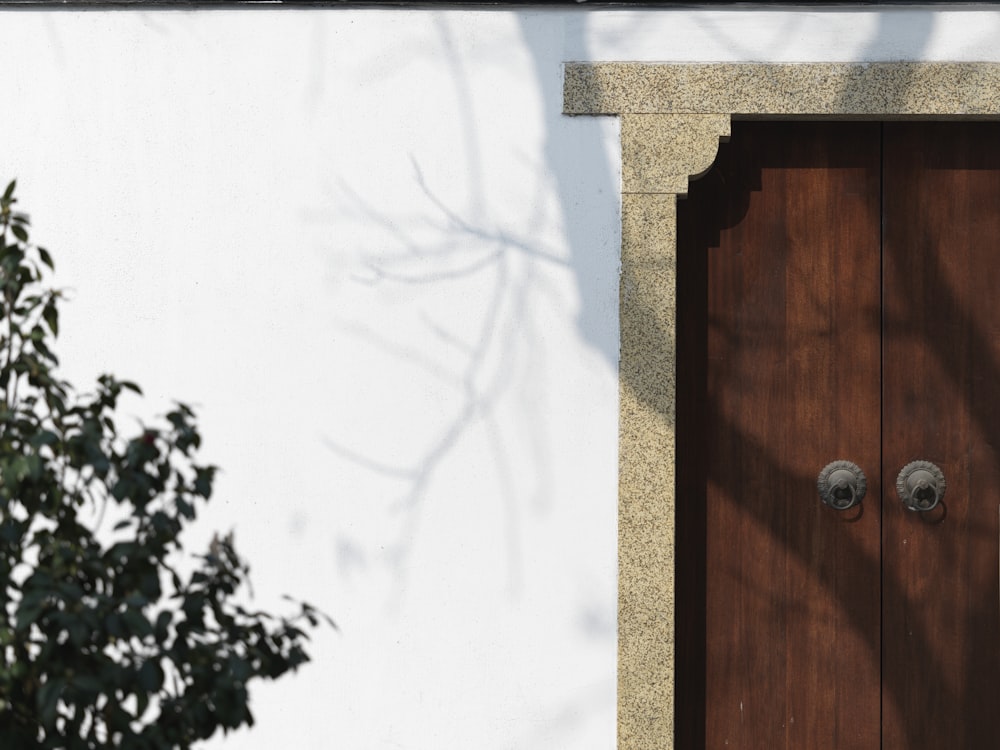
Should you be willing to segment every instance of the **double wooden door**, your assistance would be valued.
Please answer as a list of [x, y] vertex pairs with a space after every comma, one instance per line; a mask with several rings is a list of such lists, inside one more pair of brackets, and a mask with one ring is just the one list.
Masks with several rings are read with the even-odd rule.
[[[676, 725], [678, 750], [981, 750], [1000, 747], [1000, 329], [1000, 123], [734, 123], [732, 138], [678, 209], [678, 407]], [[896, 493], [897, 474], [914, 459], [934, 462], [948, 484], [942, 504], [927, 514], [905, 508]], [[841, 512], [821, 503], [815, 482], [822, 467], [837, 459], [853, 461], [867, 474], [867, 495], [856, 507]]]

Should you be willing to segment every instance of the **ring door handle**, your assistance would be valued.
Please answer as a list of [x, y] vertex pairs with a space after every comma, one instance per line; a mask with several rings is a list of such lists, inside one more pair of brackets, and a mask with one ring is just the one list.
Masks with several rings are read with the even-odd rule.
[[919, 460], [910, 463], [903, 467], [898, 476], [896, 486], [897, 492], [905, 507], [912, 511], [921, 512], [926, 512], [936, 508], [943, 498], [946, 490], [946, 482], [943, 474], [939, 467], [929, 461]]
[[844, 460], [837, 460], [827, 465], [820, 473], [817, 480], [817, 486], [821, 501], [832, 508], [842, 511], [853, 507], [861, 503], [867, 491], [867, 485], [866, 478], [862, 470], [854, 463]]

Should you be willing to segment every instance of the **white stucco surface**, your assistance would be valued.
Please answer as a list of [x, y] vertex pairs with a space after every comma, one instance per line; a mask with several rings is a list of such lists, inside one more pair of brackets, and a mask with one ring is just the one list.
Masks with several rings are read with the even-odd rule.
[[279, 609], [285, 591], [310, 600], [334, 616], [341, 630], [316, 635], [313, 662], [298, 675], [254, 692], [257, 728], [208, 745], [213, 748], [605, 749], [615, 746], [617, 291], [620, 195], [616, 121], [561, 116], [561, 63], [570, 60], [1000, 60], [1000, 12], [958, 8], [873, 11], [416, 11], [410, 10], [0, 11], [0, 64], [4, 85], [0, 180], [17, 176], [22, 204], [57, 263], [56, 285], [70, 289], [60, 350], [66, 376], [85, 383], [106, 369], [144, 384], [147, 402], [126, 404], [137, 417], [163, 411], [175, 397], [200, 407], [207, 459], [222, 466], [215, 500], [191, 541], [198, 547], [214, 528], [231, 529], [252, 564], [258, 604]]

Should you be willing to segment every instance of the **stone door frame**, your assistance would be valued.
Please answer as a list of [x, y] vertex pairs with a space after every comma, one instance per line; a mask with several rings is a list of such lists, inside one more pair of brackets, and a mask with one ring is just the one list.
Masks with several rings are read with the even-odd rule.
[[720, 139], [729, 138], [731, 118], [896, 120], [903, 119], [1000, 119], [1000, 63], [945, 63], [889, 62], [772, 64], [766, 63], [566, 63], [564, 73], [564, 113], [570, 115], [615, 115], [621, 117], [622, 233], [620, 294], [618, 588], [618, 743], [620, 750], [662, 750], [673, 747], [674, 666], [674, 536], [675, 444], [674, 416], [677, 361], [675, 347], [676, 197], [686, 195], [689, 179], [705, 173], [715, 159]]

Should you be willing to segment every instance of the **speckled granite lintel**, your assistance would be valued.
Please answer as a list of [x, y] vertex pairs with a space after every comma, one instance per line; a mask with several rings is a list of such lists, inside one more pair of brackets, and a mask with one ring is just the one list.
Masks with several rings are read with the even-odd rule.
[[1000, 63], [941, 63], [887, 62], [879, 63], [710, 63], [688, 64], [650, 63], [566, 63], [564, 83], [564, 114], [681, 113], [725, 113], [734, 115], [898, 117], [905, 116], [952, 117], [1000, 117]]

